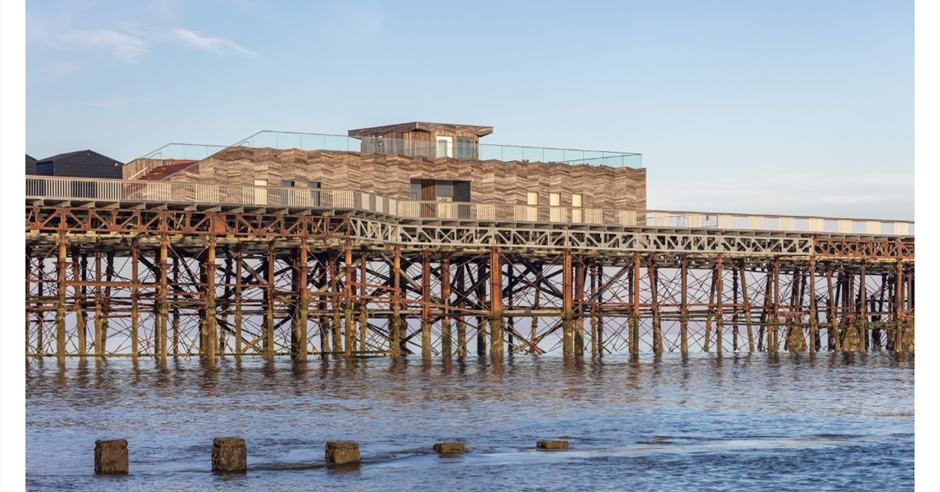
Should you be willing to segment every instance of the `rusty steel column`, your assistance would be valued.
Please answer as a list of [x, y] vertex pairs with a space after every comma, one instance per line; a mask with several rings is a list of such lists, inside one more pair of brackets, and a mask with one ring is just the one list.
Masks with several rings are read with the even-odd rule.
[[828, 306], [828, 312], [827, 316], [829, 324], [827, 331], [827, 341], [830, 351], [841, 352], [841, 343], [837, 320], [836, 307], [837, 300], [832, 281], [832, 267], [831, 262], [826, 262], [826, 275], [828, 295], [827, 308]]
[[578, 310], [579, 315], [574, 320], [574, 344], [573, 349], [575, 357], [583, 357], [584, 353], [584, 314], [585, 310], [583, 305], [584, 297], [585, 269], [583, 262], [583, 258], [578, 258], [578, 260], [574, 265], [574, 285], [573, 308]]
[[897, 258], [896, 262], [895, 293], [895, 301], [894, 305], [895, 309], [894, 316], [895, 320], [894, 341], [893, 347], [896, 352], [903, 352], [903, 336], [905, 316], [904, 315], [904, 293], [903, 264], [901, 258]]
[[396, 244], [393, 252], [392, 281], [393, 290], [392, 293], [392, 310], [393, 312], [389, 330], [390, 341], [389, 352], [391, 356], [401, 356], [401, 328], [400, 305], [401, 301], [400, 288], [401, 273], [400, 266], [401, 253], [400, 246]]
[[101, 288], [102, 276], [102, 262], [103, 254], [100, 241], [95, 243], [95, 288], [94, 286], [95, 308], [94, 331], [95, 332], [94, 349], [96, 356], [100, 357], [104, 355], [103, 334], [103, 303], [104, 301]]
[[723, 261], [722, 254], [718, 252], [715, 267], [715, 291], [716, 295], [715, 302], [716, 338], [716, 352], [720, 358], [723, 353], [723, 324], [724, 320], [723, 313], [724, 308], [723, 305]]
[[235, 272], [234, 300], [235, 302], [234, 320], [235, 330], [235, 353], [236, 357], [240, 357], [243, 353], [243, 341], [242, 326], [243, 322], [242, 299], [242, 284], [243, 274], [242, 270], [243, 256], [241, 243], [237, 243], [234, 254]]
[[651, 304], [652, 316], [653, 316], [652, 323], [653, 338], [652, 347], [654, 354], [661, 354], [663, 351], [663, 342], [658, 300], [658, 272], [654, 264], [652, 256], [648, 257], [648, 275], [650, 287]]
[[111, 296], [111, 286], [114, 274], [114, 262], [116, 251], [112, 249], [107, 252], [106, 259], [106, 267], [105, 271], [106, 279], [103, 307], [104, 316], [102, 322], [102, 341], [101, 345], [106, 350], [110, 324]]
[[[488, 275], [486, 265], [480, 261], [476, 261], [477, 271], [477, 294], [478, 304], [481, 308], [489, 303], [487, 300], [487, 289], [486, 282], [483, 281], [485, 276]], [[477, 332], [476, 341], [477, 355], [482, 357], [486, 355], [486, 335], [487, 317], [482, 315], [477, 315]]]
[[746, 272], [744, 260], [741, 260], [739, 267], [739, 277], [741, 285], [743, 306], [748, 340], [748, 352], [755, 352], [755, 345], [752, 326], [751, 307], [749, 300], [749, 296], [746, 278]]
[[809, 318], [810, 326], [809, 331], [810, 335], [809, 350], [811, 354], [816, 354], [816, 343], [818, 339], [818, 325], [816, 299], [816, 261], [815, 256], [811, 256], [808, 270], [810, 295], [809, 300]]
[[779, 257], [775, 257], [774, 261], [773, 278], [773, 297], [771, 323], [772, 323], [770, 332], [772, 340], [771, 344], [772, 350], [775, 353], [779, 351], [779, 307], [780, 303], [779, 294], [779, 269], [780, 271]]
[[131, 350], [131, 355], [134, 360], [138, 359], [139, 353], [139, 276], [139, 244], [138, 237], [135, 236], [132, 241], [131, 248]]
[[265, 359], [273, 360], [275, 352], [274, 342], [275, 320], [275, 300], [276, 294], [275, 285], [276, 257], [275, 240], [269, 241], [265, 272], [266, 276], [266, 283], [264, 291], [265, 315], [263, 350]]
[[[591, 353], [592, 357], [598, 357], [598, 339], [597, 314], [596, 310], [592, 306], [590, 319], [591, 331]], [[596, 265], [592, 262], [589, 268], [589, 280], [590, 298], [593, 302], [595, 306], [599, 304], [598, 299], [599, 293], [598, 295], [597, 272]]]
[[490, 328], [490, 350], [492, 358], [502, 358], [504, 354], [504, 332], [502, 314], [503, 309], [502, 268], [502, 262], [500, 253], [497, 247], [490, 248], [490, 260], [489, 264], [490, 274], [490, 314], [489, 318]]
[[563, 269], [562, 273], [563, 279], [563, 309], [562, 313], [563, 347], [563, 355], [564, 359], [571, 359], [573, 356], [573, 346], [572, 305], [573, 301], [572, 297], [573, 293], [572, 278], [572, 261], [570, 248], [563, 251]]
[[297, 293], [296, 308], [295, 314], [292, 320], [291, 341], [291, 358], [296, 361], [307, 361], [307, 342], [308, 306], [309, 295], [308, 284], [308, 246], [306, 237], [303, 237], [294, 260], [294, 266], [293, 277], [294, 289]]
[[687, 300], [688, 288], [688, 262], [686, 254], [681, 256], [680, 278], [680, 350], [682, 355], [688, 355], [688, 304]]
[[733, 327], [732, 338], [732, 348], [734, 354], [739, 352], [739, 300], [739, 291], [738, 270], [732, 267], [731, 269], [732, 275], [732, 317], [731, 319]]
[[201, 327], [204, 344], [202, 348], [203, 355], [212, 363], [216, 360], [218, 345], [218, 333], [216, 316], [215, 283], [216, 260], [215, 241], [214, 236], [208, 236], [204, 260], [200, 266], [205, 286], [204, 297], [205, 307], [202, 311], [202, 320]]
[[450, 257], [449, 253], [443, 253], [441, 258], [440, 267], [441, 299], [442, 304], [441, 347], [443, 357], [448, 358], [452, 357], [452, 342], [450, 312], [449, 308], [450, 304], [451, 290], [450, 279], [451, 275], [450, 270]]
[[66, 354], [66, 318], [67, 310], [66, 305], [67, 273], [67, 241], [65, 233], [61, 232], [58, 239], [57, 273], [57, 289], [56, 328], [56, 344], [57, 348], [56, 353], [60, 362], [63, 361]]
[[421, 336], [422, 358], [430, 358], [432, 354], [431, 341], [431, 323], [430, 314], [431, 292], [431, 276], [430, 251], [426, 249], [421, 252], [421, 264], [422, 268], [421, 281], [421, 294], [422, 298], [421, 305], [421, 320], [420, 322]]
[[[174, 288], [174, 295], [175, 299], [172, 305], [170, 327], [172, 331], [172, 342], [169, 346], [173, 348], [168, 355], [179, 356], [179, 341], [181, 329], [180, 328], [180, 297]], [[172, 269], [172, 283], [178, 290], [180, 283], [180, 270], [179, 266], [182, 259], [178, 254], [173, 256]]]
[[858, 319], [858, 326], [860, 345], [860, 351], [867, 351], [869, 339], [868, 319], [867, 308], [866, 265], [864, 260], [860, 263], [859, 280], [859, 290], [857, 303]]
[[32, 264], [32, 249], [27, 244], [25, 259], [25, 298], [27, 301], [25, 304], [25, 356], [28, 361], [32, 353], [30, 350], [31, 346], [30, 342], [31, 336], [31, 324], [32, 306], [30, 278], [31, 278], [33, 269]]
[[[457, 352], [459, 357], [463, 357], [467, 353], [466, 326], [466, 322], [462, 311], [456, 317], [457, 339]], [[457, 268], [455, 280], [457, 291], [463, 296], [456, 306], [462, 310], [466, 308], [466, 297], [467, 295], [465, 283], [465, 275], [466, 265], [462, 265]]]
[[72, 245], [71, 250], [71, 255], [72, 277], [75, 284], [73, 288], [73, 301], [76, 318], [77, 351], [79, 356], [85, 356], [87, 351], [87, 317], [85, 309], [84, 286], [77, 283], [82, 277], [80, 262], [80, 250], [78, 245]]
[[600, 357], [603, 357], [605, 351], [604, 340], [604, 317], [600, 314], [604, 311], [602, 310], [603, 302], [604, 270], [603, 265], [597, 265], [597, 284], [599, 291], [597, 295], [596, 304], [598, 307], [597, 312], [594, 317], [597, 325], [597, 352]]
[[157, 314], [155, 322], [155, 354], [162, 364], [166, 364], [167, 354], [167, 340], [168, 304], [167, 298], [168, 296], [167, 277], [168, 263], [168, 239], [165, 234], [161, 236], [160, 246], [158, 254], [159, 280], [157, 310]]
[[347, 359], [351, 357], [356, 344], [355, 321], [353, 317], [353, 285], [355, 281], [356, 271], [353, 261], [351, 239], [347, 236], [344, 248], [344, 262], [345, 276], [343, 294], [344, 330], [344, 355]]
[[641, 284], [640, 280], [641, 272], [640, 267], [641, 265], [639, 252], [634, 252], [633, 257], [633, 273], [631, 286], [632, 304], [632, 308], [633, 314], [631, 322], [631, 330], [629, 338], [630, 349], [630, 353], [635, 357], [639, 355], [640, 321], [640, 288]]
[[712, 267], [710, 276], [708, 304], [707, 306], [705, 324], [705, 331], [703, 343], [703, 352], [710, 352], [711, 350], [712, 322], [715, 304], [714, 300], [716, 285], [716, 270]]
[[368, 317], [368, 313], [367, 268], [368, 260], [367, 251], [364, 246], [360, 253], [360, 270], [359, 275], [360, 279], [359, 302], [359, 351], [363, 353], [367, 352]]

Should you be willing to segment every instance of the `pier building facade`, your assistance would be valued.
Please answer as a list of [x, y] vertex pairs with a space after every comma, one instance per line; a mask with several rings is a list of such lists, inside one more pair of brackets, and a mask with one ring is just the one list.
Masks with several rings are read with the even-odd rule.
[[480, 144], [492, 127], [413, 123], [353, 130], [344, 136], [263, 131], [228, 147], [169, 145], [121, 167], [121, 180], [26, 176], [26, 356], [222, 357], [254, 355], [273, 357], [349, 356], [367, 354], [440, 356], [561, 353], [565, 358], [624, 353], [858, 350], [913, 351], [914, 236], [912, 222], [825, 217], [775, 216], [698, 211], [647, 210], [646, 177], [639, 154]]

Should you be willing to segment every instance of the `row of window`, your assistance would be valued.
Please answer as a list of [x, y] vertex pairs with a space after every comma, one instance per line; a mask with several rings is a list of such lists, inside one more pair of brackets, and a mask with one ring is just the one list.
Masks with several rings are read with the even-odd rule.
[[[561, 194], [552, 192], [553, 193], [549, 193], [549, 201], [548, 205], [555, 207], [561, 206]], [[539, 192], [527, 192], [527, 205], [539, 205]], [[572, 194], [571, 207], [583, 207], [583, 194]]]

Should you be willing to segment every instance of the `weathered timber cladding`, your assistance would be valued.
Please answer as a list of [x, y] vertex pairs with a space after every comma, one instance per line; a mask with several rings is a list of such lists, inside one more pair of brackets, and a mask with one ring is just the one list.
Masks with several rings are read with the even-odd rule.
[[290, 179], [302, 187], [308, 182], [320, 182], [323, 189], [350, 189], [383, 194], [391, 198], [406, 200], [410, 198], [411, 179], [471, 181], [471, 202], [482, 203], [525, 204], [527, 192], [538, 192], [540, 204], [549, 205], [549, 193], [561, 193], [561, 206], [571, 206], [572, 194], [583, 194], [583, 207], [628, 210], [646, 209], [646, 169], [530, 162], [440, 158], [436, 159], [350, 152], [283, 150], [263, 148], [232, 147], [167, 178], [175, 182], [252, 186], [255, 179], [267, 179], [273, 186]]

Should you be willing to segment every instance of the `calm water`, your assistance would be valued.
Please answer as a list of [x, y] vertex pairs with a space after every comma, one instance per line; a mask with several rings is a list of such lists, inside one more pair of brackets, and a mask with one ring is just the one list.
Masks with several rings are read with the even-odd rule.
[[[296, 365], [288, 360], [223, 360], [216, 370], [208, 370], [197, 360], [171, 361], [165, 373], [144, 359], [135, 367], [130, 360], [69, 361], [63, 369], [53, 359], [28, 363], [26, 387], [27, 483], [28, 489], [189, 490], [257, 487], [278, 490], [313, 490], [344, 487], [369, 490], [445, 488], [488, 489], [724, 490], [731, 489], [798, 490], [912, 490], [914, 465], [914, 358], [880, 354], [823, 354], [737, 355], [720, 359], [708, 354], [693, 355], [685, 362], [678, 353], [631, 362], [628, 356], [566, 364], [559, 358], [517, 357], [497, 365], [487, 358], [456, 361], [385, 358], [319, 361]], [[248, 473], [214, 475], [210, 470], [211, 441], [217, 436], [242, 436], [248, 441]], [[126, 437], [130, 453], [130, 475], [104, 478], [93, 474], [94, 440]], [[359, 441], [363, 460], [359, 467], [339, 468], [324, 465], [324, 442], [332, 440]], [[442, 459], [430, 450], [434, 441], [465, 441], [469, 454]], [[535, 451], [537, 439], [569, 439], [572, 449], [561, 452]], [[671, 442], [665, 445], [638, 444], [655, 438]]]

